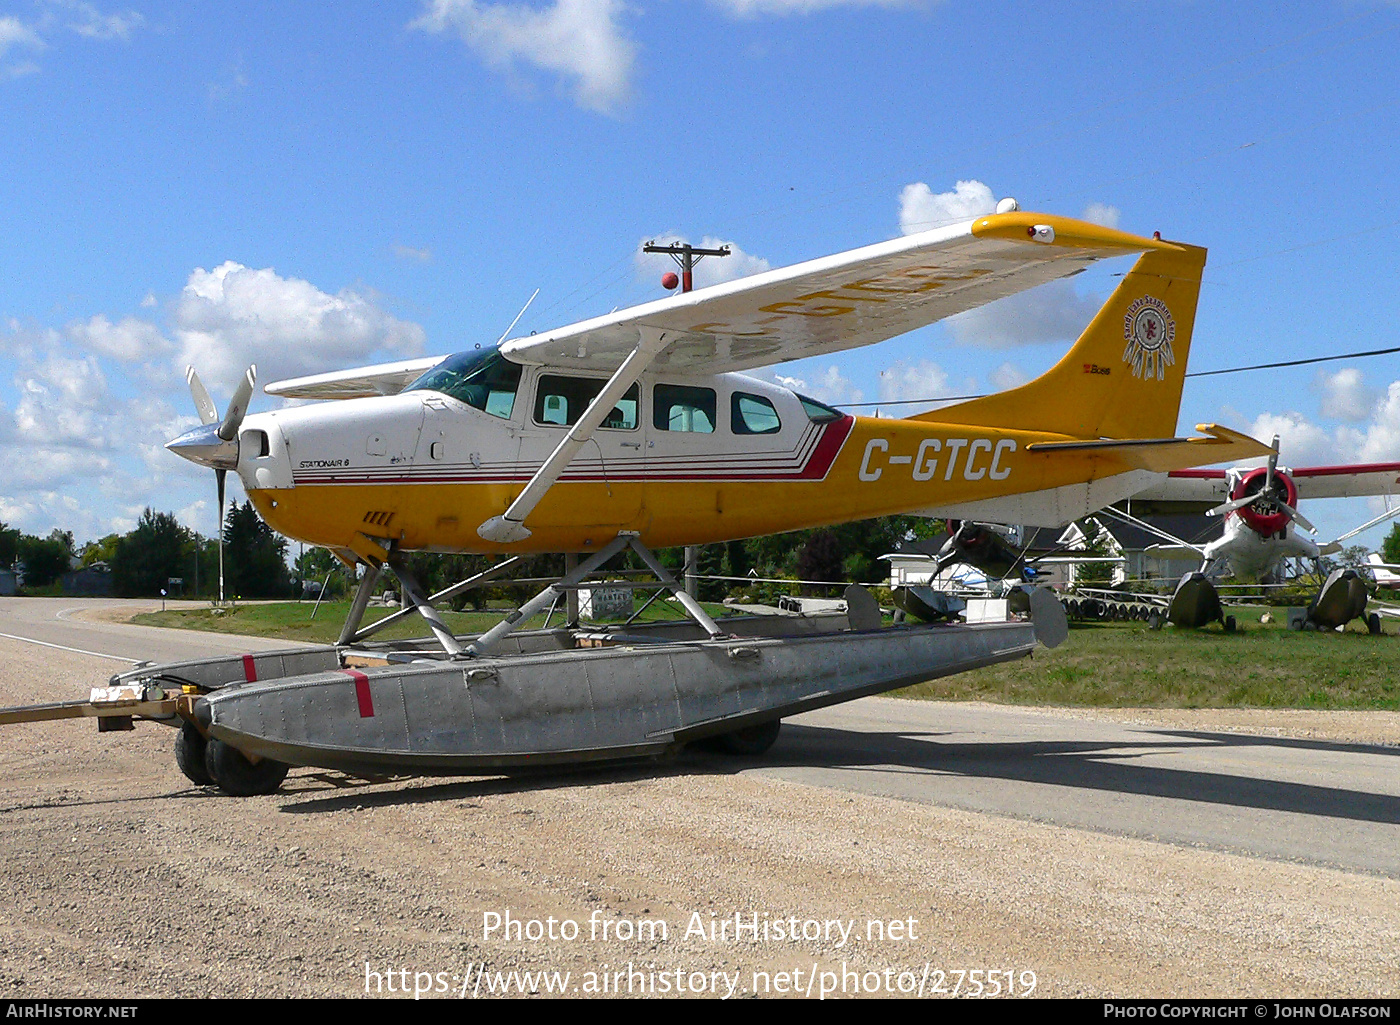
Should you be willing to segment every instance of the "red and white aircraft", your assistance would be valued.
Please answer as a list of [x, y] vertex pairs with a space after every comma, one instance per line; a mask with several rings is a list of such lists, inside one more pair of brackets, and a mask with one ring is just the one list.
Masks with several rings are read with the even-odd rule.
[[1323, 546], [1298, 533], [1295, 526], [1313, 534], [1316, 528], [1296, 510], [1301, 500], [1374, 496], [1400, 496], [1400, 462], [1290, 468], [1278, 466], [1276, 453], [1266, 466], [1177, 470], [1170, 472], [1165, 480], [1135, 495], [1132, 501], [1213, 504], [1206, 515], [1224, 517], [1224, 536], [1201, 547], [1177, 543], [1156, 549], [1164, 554], [1188, 551], [1201, 555], [1205, 572], [1220, 559], [1227, 562], [1234, 577], [1256, 581], [1270, 576], [1286, 558], [1316, 559], [1340, 550], [1342, 542], [1400, 513], [1399, 505]]

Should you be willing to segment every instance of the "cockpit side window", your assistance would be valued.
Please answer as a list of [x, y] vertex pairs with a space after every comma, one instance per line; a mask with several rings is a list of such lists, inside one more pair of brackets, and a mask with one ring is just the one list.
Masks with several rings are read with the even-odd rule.
[[438, 391], [493, 416], [508, 419], [513, 415], [515, 397], [519, 387], [522, 367], [506, 359], [494, 348], [456, 354], [439, 364], [408, 386], [405, 391], [424, 389]]

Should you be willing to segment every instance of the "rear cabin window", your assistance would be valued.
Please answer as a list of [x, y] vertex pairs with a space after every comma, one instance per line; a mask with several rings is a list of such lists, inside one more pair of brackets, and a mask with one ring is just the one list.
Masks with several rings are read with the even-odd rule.
[[736, 435], [761, 435], [778, 433], [781, 429], [781, 423], [775, 408], [769, 400], [760, 396], [735, 391], [731, 397], [731, 430]]
[[[606, 384], [605, 380], [572, 378], [549, 375], [541, 375], [537, 389], [534, 413], [535, 423], [568, 426], [577, 422], [593, 399]], [[632, 430], [638, 427], [639, 387], [634, 384], [609, 412], [601, 424], [601, 428]]]
[[713, 433], [715, 429], [717, 401], [716, 392], [712, 389], [698, 387], [656, 384], [653, 393], [653, 425], [658, 430], [676, 432]]
[[810, 420], [816, 424], [822, 424], [829, 423], [844, 419], [846, 415], [839, 411], [808, 397], [798, 394], [797, 396]]

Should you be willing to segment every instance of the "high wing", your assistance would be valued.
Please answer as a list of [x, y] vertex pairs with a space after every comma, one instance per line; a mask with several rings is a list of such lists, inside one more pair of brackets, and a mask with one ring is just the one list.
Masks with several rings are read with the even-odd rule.
[[1017, 212], [991, 215], [685, 293], [543, 333], [511, 339], [502, 345], [502, 352], [516, 362], [574, 370], [613, 372], [638, 346], [642, 336], [664, 337], [664, 345], [649, 363], [674, 372], [718, 373], [742, 370], [869, 345], [1052, 280], [1078, 273], [1098, 259], [1174, 246], [1079, 220]]
[[418, 377], [448, 357], [441, 355], [400, 361], [300, 377], [269, 383], [264, 389], [267, 394], [289, 398], [322, 399], [344, 399], [396, 394]]
[[1357, 497], [1380, 495], [1400, 495], [1400, 463], [1354, 464], [1353, 465], [1306, 467], [1290, 470], [1300, 499]]
[[[1293, 468], [1281, 467], [1293, 480], [1297, 488], [1299, 500], [1392, 495], [1400, 496], [1400, 462], [1387, 463], [1318, 466]], [[1172, 471], [1164, 481], [1134, 496], [1134, 501], [1165, 501], [1215, 504], [1228, 498], [1227, 470], [1221, 469], [1188, 469]]]

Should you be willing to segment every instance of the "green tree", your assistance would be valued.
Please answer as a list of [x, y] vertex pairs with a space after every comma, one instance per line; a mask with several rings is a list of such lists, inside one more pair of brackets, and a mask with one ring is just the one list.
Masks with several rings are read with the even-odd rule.
[[1366, 565], [1369, 552], [1365, 545], [1352, 545], [1342, 549], [1338, 557], [1339, 564], [1344, 567], [1362, 567]]
[[1385, 563], [1400, 564], [1400, 520], [1397, 520], [1392, 526], [1382, 545], [1382, 555]]
[[[1110, 538], [1107, 530], [1094, 520], [1085, 520], [1079, 524], [1087, 540], [1086, 547], [1077, 554], [1093, 557], [1106, 557], [1112, 554], [1109, 542]], [[1079, 564], [1076, 568], [1075, 581], [1080, 584], [1107, 585], [1112, 583], [1116, 566], [1109, 562], [1088, 562]]]
[[229, 510], [224, 527], [224, 555], [226, 595], [247, 598], [286, 597], [291, 591], [290, 575], [286, 563], [286, 540], [267, 526], [249, 501], [240, 506], [235, 503]]
[[145, 597], [159, 595], [170, 577], [184, 577], [188, 565], [187, 552], [191, 544], [188, 531], [180, 525], [173, 514], [156, 512], [147, 506], [135, 529], [118, 540], [111, 562], [113, 589], [117, 595]]
[[47, 538], [40, 538], [30, 535], [21, 535], [18, 541], [18, 559], [24, 569], [24, 584], [26, 588], [41, 588], [50, 586], [70, 568], [73, 542], [72, 533], [54, 529]]
[[0, 521], [0, 569], [7, 569], [13, 567], [17, 559], [21, 534], [18, 529], [11, 528]]
[[99, 561], [106, 562], [110, 565], [115, 556], [117, 547], [122, 537], [119, 533], [112, 533], [96, 541], [90, 541], [83, 546], [79, 553], [83, 567], [90, 566]]

